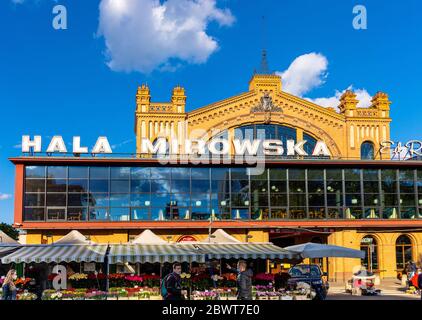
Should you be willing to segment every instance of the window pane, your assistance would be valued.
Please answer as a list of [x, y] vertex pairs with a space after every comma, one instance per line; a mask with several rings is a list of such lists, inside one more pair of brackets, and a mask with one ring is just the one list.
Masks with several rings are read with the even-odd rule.
[[410, 169], [400, 169], [399, 172], [399, 179], [402, 180], [409, 180], [413, 181], [414, 179], [414, 170]]
[[70, 221], [85, 221], [87, 218], [87, 208], [75, 208], [69, 207], [67, 211], [67, 220]]
[[343, 206], [343, 197], [341, 193], [337, 192], [338, 193], [328, 193], [327, 196], [327, 205], [330, 206]]
[[287, 182], [285, 181], [279, 181], [271, 180], [270, 183], [270, 191], [276, 193], [283, 193], [287, 192]]
[[45, 213], [44, 208], [25, 208], [24, 211], [24, 220], [27, 221], [44, 221], [45, 219]]
[[43, 179], [26, 179], [25, 182], [25, 191], [28, 192], [45, 192], [45, 180]]
[[81, 167], [73, 166], [69, 166], [69, 179], [87, 179], [88, 177], [88, 167]]
[[191, 174], [192, 180], [209, 180], [210, 178], [210, 169], [208, 168], [191, 168]]
[[306, 181], [289, 181], [289, 192], [292, 193], [303, 193], [306, 191], [305, 182]]
[[272, 168], [270, 170], [270, 180], [286, 180], [287, 175], [287, 171], [286, 169]]
[[128, 167], [111, 167], [110, 169], [110, 173], [111, 179], [121, 179], [121, 180], [125, 179], [125, 180], [129, 179], [130, 175], [130, 168]]
[[131, 213], [131, 219], [134, 220], [149, 220], [149, 208], [147, 207], [142, 207], [138, 208], [132, 208]]
[[[231, 183], [231, 191], [232, 193], [243, 192], [249, 192], [249, 184], [248, 180], [232, 180]], [[261, 191], [263, 192], [267, 191], [265, 190], [266, 191]]]
[[107, 167], [91, 167], [90, 170], [90, 178], [93, 179], [109, 179], [109, 168]]
[[212, 180], [211, 182], [212, 188], [212, 192], [215, 193], [220, 193], [229, 192], [229, 188], [230, 184], [229, 185], [229, 180]]
[[360, 169], [344, 169], [345, 179], [346, 180], [350, 180], [359, 181], [360, 179]]
[[361, 191], [360, 181], [345, 181], [345, 189], [346, 193], [360, 193]]
[[326, 169], [326, 175], [327, 181], [336, 180], [341, 181], [342, 179], [342, 170], [340, 169]]
[[171, 198], [170, 205], [175, 206], [182, 207], [186, 207], [190, 206], [190, 194], [184, 194], [186, 193], [181, 194], [177, 193], [173, 193], [172, 195], [171, 193]]
[[25, 169], [25, 176], [28, 178], [45, 178], [46, 176], [46, 167], [44, 166], [26, 166]]
[[287, 206], [287, 195], [285, 194], [279, 194], [271, 193], [270, 198], [270, 205], [273, 207], [280, 207]]
[[90, 180], [89, 185], [90, 192], [95, 192], [93, 193], [102, 192], [109, 192], [109, 180]]
[[157, 192], [164, 193], [169, 193], [171, 192], [170, 187], [170, 180], [157, 180], [153, 179], [155, 180], [151, 180], [151, 192], [154, 193], [159, 193]]
[[174, 179], [190, 179], [190, 168], [171, 168], [171, 178]]
[[229, 179], [229, 169], [227, 168], [211, 168], [211, 179], [214, 180], [225, 180]]
[[248, 180], [248, 173], [247, 168], [231, 168], [231, 177], [232, 181], [235, 180]]
[[210, 195], [206, 193], [192, 193], [191, 196], [191, 201], [192, 207], [209, 207], [210, 205]]
[[88, 194], [84, 194], [80, 193], [82, 194], [68, 194], [68, 206], [81, 207], [88, 206]]
[[110, 192], [113, 193], [129, 193], [129, 180], [112, 180], [110, 183]]
[[249, 219], [249, 209], [245, 208], [232, 208], [231, 213], [232, 219], [242, 219], [244, 220]]
[[[265, 207], [268, 206], [268, 193], [255, 193], [251, 195], [251, 203], [253, 207], [253, 208], [265, 206]], [[247, 205], [246, 203], [245, 205]]]
[[359, 194], [346, 194], [346, 206], [352, 206], [356, 207], [357, 206], [361, 206], [362, 204], [361, 199], [361, 195]]
[[324, 176], [324, 170], [320, 169], [308, 169], [308, 180], [323, 180]]
[[107, 194], [91, 194], [90, 197], [89, 202], [90, 200], [90, 206], [107, 207], [109, 206], [109, 195]]
[[249, 206], [249, 195], [248, 193], [244, 193], [234, 194], [232, 192], [231, 196], [231, 200], [232, 206], [240, 206], [244, 207]]
[[110, 206], [113, 207], [129, 207], [130, 205], [130, 201], [129, 194], [114, 194], [110, 196]]
[[130, 221], [130, 213], [129, 208], [110, 208], [110, 217], [111, 221]]
[[306, 209], [307, 208], [301, 207], [290, 207], [289, 210], [289, 219], [298, 220], [305, 219], [307, 218]]
[[192, 185], [192, 191], [195, 192], [209, 192], [211, 191], [210, 186], [210, 181], [208, 180], [193, 180], [191, 181]]
[[290, 206], [293, 207], [306, 207], [306, 195], [304, 194], [291, 194], [290, 197]]
[[170, 173], [171, 168], [161, 167], [152, 167], [151, 170], [151, 179], [170, 179], [171, 177], [171, 171]]
[[258, 192], [268, 192], [268, 182], [265, 180], [252, 180], [251, 183], [251, 193]]
[[63, 194], [47, 194], [47, 206], [66, 206], [66, 195], [65, 193]]
[[63, 179], [47, 179], [47, 192], [66, 192], [67, 188], [67, 180]]
[[165, 208], [170, 205], [170, 194], [166, 194], [154, 193], [152, 194], [151, 195], [151, 206]]
[[378, 181], [365, 181], [363, 182], [364, 188], [364, 192], [367, 193], [378, 193], [379, 191], [379, 186]]
[[40, 193], [36, 194], [25, 194], [25, 200], [24, 205], [26, 206], [39, 207], [43, 207], [45, 204], [45, 196], [43, 193]]
[[325, 208], [321, 207], [316, 207], [318, 208], [312, 207], [310, 207], [309, 210], [309, 219], [326, 219]]
[[132, 194], [131, 197], [131, 206], [137, 206], [135, 207], [144, 206], [150, 206], [151, 204], [151, 194], [149, 193], [144, 193], [142, 194]]
[[376, 206], [380, 205], [380, 199], [379, 194], [373, 194], [365, 193], [364, 196], [364, 205], [367, 206]]
[[171, 183], [171, 192], [174, 193], [190, 193], [190, 180], [172, 180]]
[[109, 209], [107, 208], [90, 208], [89, 213], [89, 219], [92, 220], [109, 220], [110, 218]]
[[324, 193], [324, 181], [322, 180], [318, 181], [314, 180], [316, 181], [308, 181], [308, 192], [311, 193]]
[[250, 177], [251, 180], [267, 180], [268, 178], [268, 169], [260, 168], [248, 168], [248, 173]]
[[151, 188], [150, 184], [150, 180], [131, 180], [131, 192], [134, 193], [143, 193], [150, 192], [150, 188]]
[[150, 179], [151, 173], [151, 168], [146, 167], [144, 168], [131, 168], [131, 179]]
[[415, 196], [412, 194], [400, 194], [400, 205], [403, 206], [415, 206]]
[[412, 180], [400, 180], [400, 192], [403, 193], [414, 193], [415, 191], [414, 181]]
[[363, 169], [363, 180], [366, 181], [378, 181], [378, 170], [376, 169]]
[[308, 198], [309, 204], [309, 206], [317, 207], [320, 206], [325, 206], [324, 195], [322, 194], [309, 194]]
[[78, 192], [83, 193], [88, 192], [88, 180], [69, 180], [68, 183], [69, 184], [68, 188], [68, 192]]
[[67, 178], [67, 167], [61, 166], [51, 166], [47, 167], [47, 178], [54, 178], [63, 179]]
[[66, 218], [66, 209], [64, 208], [48, 208], [47, 211], [47, 219], [50, 220], [65, 220]]
[[305, 178], [305, 169], [289, 169], [289, 180], [304, 180]]

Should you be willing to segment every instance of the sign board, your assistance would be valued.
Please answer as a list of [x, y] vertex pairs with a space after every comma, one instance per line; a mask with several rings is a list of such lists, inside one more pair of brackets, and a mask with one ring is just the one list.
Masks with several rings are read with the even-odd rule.
[[197, 240], [194, 236], [186, 235], [182, 236], [177, 240], [178, 243], [185, 242], [196, 242]]
[[95, 263], [91, 262], [84, 262], [84, 272], [94, 272], [95, 270]]

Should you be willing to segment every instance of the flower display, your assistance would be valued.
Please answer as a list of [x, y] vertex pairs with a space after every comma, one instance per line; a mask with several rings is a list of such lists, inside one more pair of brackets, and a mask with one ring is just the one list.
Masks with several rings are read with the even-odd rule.
[[24, 290], [24, 292], [17, 294], [17, 300], [36, 300], [38, 298], [36, 294], [28, 292], [27, 290]]
[[86, 293], [85, 296], [86, 299], [99, 300], [105, 300], [107, 298], [108, 294], [107, 292], [101, 291], [93, 291]]
[[84, 280], [88, 279], [88, 275], [83, 273], [75, 273], [71, 275], [67, 278], [70, 280], [74, 280], [77, 281]]

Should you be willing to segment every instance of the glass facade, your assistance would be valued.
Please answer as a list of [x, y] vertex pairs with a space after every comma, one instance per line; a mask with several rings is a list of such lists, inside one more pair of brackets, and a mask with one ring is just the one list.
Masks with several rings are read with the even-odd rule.
[[161, 167], [39, 166], [25, 166], [24, 221], [102, 221], [183, 220], [207, 220], [211, 218], [226, 220], [240, 219], [247, 220], [268, 220], [359, 219], [417, 219], [422, 217], [422, 169], [399, 169], [313, 168], [269, 168], [263, 169], [239, 167]]

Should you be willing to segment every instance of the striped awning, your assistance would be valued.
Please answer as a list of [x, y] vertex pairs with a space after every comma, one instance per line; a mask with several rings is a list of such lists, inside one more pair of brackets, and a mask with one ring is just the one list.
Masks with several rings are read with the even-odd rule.
[[205, 257], [203, 252], [197, 247], [193, 245], [181, 244], [119, 244], [117, 245], [110, 245], [109, 260], [109, 264], [122, 263], [153, 263], [176, 262], [205, 262]]
[[21, 247], [20, 245], [0, 245], [0, 257], [7, 255]]
[[107, 245], [61, 245], [63, 246], [55, 245], [39, 245], [37, 246], [25, 246], [12, 253], [1, 258], [1, 262], [5, 264], [14, 262], [15, 263], [19, 263], [23, 262], [27, 263], [34, 262], [39, 263], [44, 262], [49, 263], [54, 262], [58, 263], [63, 262], [104, 262], [104, 258], [107, 250]]
[[299, 256], [297, 253], [286, 250], [271, 243], [225, 243], [227, 244], [219, 243], [210, 243], [208, 244], [202, 243], [197, 245], [204, 252], [208, 255], [208, 259], [220, 259], [222, 258], [229, 259], [233, 258], [238, 259], [248, 259], [250, 258], [255, 259], [259, 258], [264, 259], [295, 259]]

